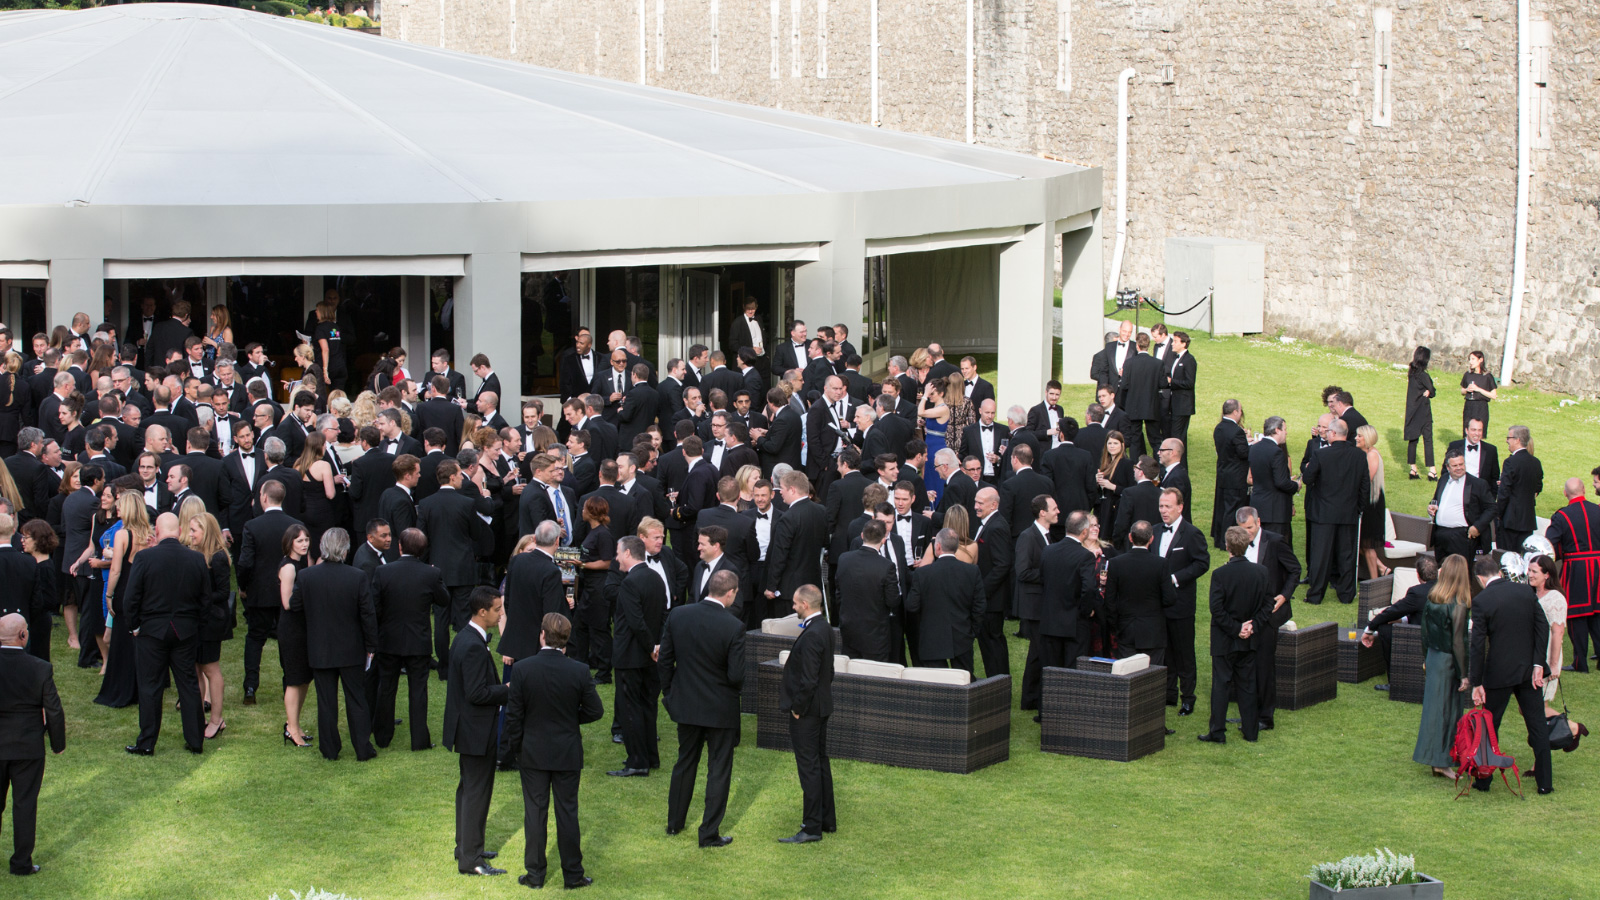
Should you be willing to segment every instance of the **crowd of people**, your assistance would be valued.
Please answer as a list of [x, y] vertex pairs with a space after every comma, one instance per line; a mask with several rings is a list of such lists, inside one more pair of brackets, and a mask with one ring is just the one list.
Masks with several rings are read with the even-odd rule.
[[[262, 654], [275, 642], [282, 678], [283, 744], [341, 757], [339, 706], [357, 760], [372, 760], [404, 723], [410, 751], [434, 748], [427, 679], [447, 681], [441, 741], [459, 755], [456, 864], [463, 874], [503, 874], [482, 842], [495, 769], [521, 771], [529, 837], [523, 884], [544, 884], [546, 815], [554, 800], [563, 883], [586, 885], [578, 837], [579, 727], [605, 716], [595, 685], [615, 683], [612, 735], [623, 756], [611, 777], [648, 777], [660, 766], [657, 717], [663, 704], [679, 731], [665, 826], [682, 831], [702, 754], [708, 778], [699, 845], [718, 848], [737, 741], [745, 632], [793, 612], [804, 626], [782, 680], [804, 800], [797, 844], [837, 829], [826, 748], [834, 655], [1010, 675], [1010, 637], [1028, 642], [1017, 696], [1022, 710], [1040, 710], [1043, 667], [1076, 667], [1079, 657], [1144, 655], [1167, 670], [1167, 703], [1182, 717], [1196, 712], [1198, 587], [1216, 547], [1230, 558], [1210, 576], [1211, 719], [1199, 740], [1223, 744], [1232, 702], [1246, 742], [1275, 727], [1277, 634], [1302, 583], [1307, 603], [1354, 600], [1359, 577], [1384, 574], [1386, 502], [1378, 434], [1336, 384], [1295, 465], [1286, 418], [1270, 414], [1253, 434], [1237, 399], [1223, 402], [1215, 429], [1214, 511], [1206, 532], [1195, 521], [1187, 457], [1199, 367], [1186, 332], [1121, 324], [1090, 363], [1097, 396], [1079, 419], [1063, 410], [1055, 380], [1037, 405], [1001, 407], [972, 356], [950, 363], [938, 342], [889, 359], [883, 380], [868, 378], [844, 324], [769, 334], [750, 299], [720, 351], [696, 344], [657, 371], [635, 336], [578, 329], [557, 360], [559, 407], [525, 399], [507, 422], [500, 383], [486, 355], [472, 357], [473, 390], [442, 349], [414, 380], [398, 347], [356, 379], [345, 357], [339, 297], [330, 291], [292, 355], [301, 377], [278, 382], [261, 343], [236, 344], [226, 307], [216, 306], [198, 331], [181, 300], [157, 318], [152, 300], [126, 332], [80, 315], [22, 350], [0, 325], [0, 644], [48, 662], [58, 612], [79, 665], [100, 670], [99, 704], [140, 707], [133, 755], [155, 753], [168, 686], [175, 688], [185, 748], [197, 754], [227, 730], [222, 646], [244, 625], [239, 702], [259, 702]], [[1566, 671], [1587, 671], [1600, 571], [1600, 512], [1575, 478], [1548, 532], [1556, 557], [1539, 557], [1525, 586], [1501, 579], [1493, 548], [1522, 550], [1543, 478], [1527, 427], [1509, 427], [1504, 465], [1485, 435], [1496, 387], [1477, 353], [1461, 383], [1466, 421], [1439, 477], [1433, 469], [1430, 354], [1420, 347], [1410, 368], [1405, 433], [1436, 481], [1432, 556], [1417, 563], [1426, 588], [1374, 617], [1369, 643], [1402, 615], [1422, 624], [1431, 665], [1416, 758], [1442, 773], [1467, 690], [1499, 718], [1513, 695], [1527, 720], [1541, 794], [1552, 788], [1542, 689]], [[30, 675], [13, 682], [43, 709], [11, 751], [9, 719], [0, 750], [40, 759], [55, 692]], [[10, 767], [19, 810], [36, 795], [41, 768]], [[302, 704], [316, 687], [317, 734], [306, 731]], [[11, 871], [34, 868], [22, 834]], [[1561, 666], [1562, 632], [1573, 640], [1575, 660]], [[1296, 554], [1293, 520], [1303, 515], [1303, 553]]]

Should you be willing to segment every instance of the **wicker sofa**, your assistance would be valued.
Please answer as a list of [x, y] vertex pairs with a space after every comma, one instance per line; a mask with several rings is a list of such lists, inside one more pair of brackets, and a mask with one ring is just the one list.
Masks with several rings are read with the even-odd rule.
[[1383, 563], [1390, 568], [1405, 567], [1414, 567], [1416, 556], [1431, 552], [1432, 522], [1428, 517], [1409, 515], [1388, 511], [1385, 532], [1385, 546], [1379, 549], [1379, 556]]
[[[1011, 678], [1003, 675], [959, 685], [836, 671], [832, 685], [833, 711], [828, 728], [828, 752], [831, 757], [921, 769], [965, 774], [1009, 759]], [[783, 666], [775, 659], [757, 664], [757, 747], [791, 752], [787, 715], [778, 707]]]
[[1298, 629], [1283, 628], [1279, 631], [1275, 663], [1277, 668], [1277, 708], [1297, 710], [1335, 698], [1337, 694], [1338, 672], [1338, 642], [1339, 627], [1336, 623], [1325, 622], [1320, 624]]
[[1419, 625], [1397, 623], [1392, 626], [1389, 683], [1389, 700], [1396, 701], [1421, 703], [1423, 698], [1424, 676], [1423, 662], [1425, 657]]
[[[741, 714], [757, 714], [757, 696], [758, 666], [762, 663], [779, 658], [781, 653], [790, 649], [799, 632], [798, 621], [794, 615], [785, 618], [764, 620], [762, 629], [747, 631], [745, 639], [745, 677], [741, 692]], [[836, 648], [842, 646], [838, 631], [835, 627], [834, 644]]]
[[1165, 717], [1166, 667], [1151, 666], [1126, 674], [1112, 674], [1110, 661], [1079, 656], [1076, 669], [1044, 667], [1041, 708], [1041, 750], [1048, 752], [1126, 762], [1163, 750], [1165, 742]]

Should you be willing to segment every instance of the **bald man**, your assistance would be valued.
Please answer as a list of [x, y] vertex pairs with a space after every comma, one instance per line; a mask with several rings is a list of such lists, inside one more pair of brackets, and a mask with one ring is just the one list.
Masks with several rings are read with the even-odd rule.
[[153, 755], [161, 724], [165, 687], [164, 672], [170, 669], [172, 681], [178, 692], [183, 731], [187, 750], [198, 755], [203, 749], [203, 712], [196, 673], [199, 625], [204, 620], [210, 587], [210, 574], [207, 561], [201, 554], [184, 546], [178, 539], [179, 525], [177, 516], [164, 512], [155, 522], [155, 545], [137, 555], [131, 568], [124, 608], [128, 626], [133, 635], [138, 683], [140, 732], [136, 743], [125, 748], [128, 753], [141, 756]]
[[37, 803], [44, 769], [44, 736], [48, 733], [52, 751], [57, 755], [65, 750], [64, 713], [53, 681], [51, 664], [23, 652], [28, 640], [27, 620], [14, 613], [0, 617], [0, 796], [10, 795], [14, 849], [9, 868], [12, 875], [33, 875], [41, 869], [31, 861], [36, 838]]

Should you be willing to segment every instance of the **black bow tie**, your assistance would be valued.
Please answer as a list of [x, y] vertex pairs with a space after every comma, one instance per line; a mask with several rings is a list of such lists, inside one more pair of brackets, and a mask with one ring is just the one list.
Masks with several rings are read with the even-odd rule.
[[1479, 450], [1479, 444], [1469, 444], [1465, 446], [1467, 450], [1475, 452]]
[[1163, 527], [1163, 533], [1175, 533], [1176, 529], [1176, 525], [1167, 525]]
[[993, 430], [994, 425], [981, 425], [980, 427], [983, 432], [989, 432]]
[[896, 522], [904, 521], [908, 522], [912, 521], [912, 515], [908, 514], [904, 515], [896, 515]]
[[974, 386], [975, 382], [972, 380], [968, 380], [963, 383], [967, 386]]
[[654, 563], [659, 563], [661, 558], [659, 554], [655, 555], [647, 555], [647, 562]]
[[767, 520], [770, 516], [766, 513], [757, 512], [756, 518], [762, 520]]

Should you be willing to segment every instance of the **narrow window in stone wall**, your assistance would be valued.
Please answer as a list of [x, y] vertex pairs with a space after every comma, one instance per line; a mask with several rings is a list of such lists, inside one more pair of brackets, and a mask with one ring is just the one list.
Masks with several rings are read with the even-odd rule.
[[817, 0], [818, 20], [817, 49], [817, 59], [816, 74], [818, 78], [827, 78], [827, 40], [828, 32], [827, 13], [828, 5], [827, 0]]
[[791, 78], [798, 78], [802, 76], [801, 44], [801, 0], [791, 0], [791, 29], [790, 38], [791, 60]]
[[665, 0], [656, 0], [656, 18], [655, 45], [656, 53], [653, 66], [658, 73], [664, 71], [665, 10]]
[[1057, 0], [1058, 8], [1058, 57], [1057, 88], [1062, 91], [1070, 92], [1072, 86], [1071, 67], [1071, 47], [1072, 43], [1071, 24], [1071, 0]]
[[1529, 124], [1532, 131], [1532, 149], [1552, 149], [1553, 114], [1555, 102], [1551, 84], [1550, 65], [1553, 42], [1553, 24], [1546, 20], [1535, 20], [1530, 23], [1531, 76], [1532, 86], [1530, 99]]
[[780, 78], [780, 64], [781, 0], [770, 0], [771, 22], [771, 29], [770, 48], [771, 52], [770, 71], [770, 78], [776, 80]]
[[516, 33], [517, 29], [516, 0], [508, 0], [509, 4], [509, 30], [510, 34], [509, 41], [509, 51], [512, 55], [516, 55]]
[[710, 0], [710, 41], [711, 45], [710, 70], [712, 74], [717, 74], [720, 68], [719, 57], [719, 0]]
[[1393, 12], [1387, 9], [1374, 9], [1373, 102], [1372, 126], [1391, 126], [1392, 100], [1392, 82], [1391, 43]]

